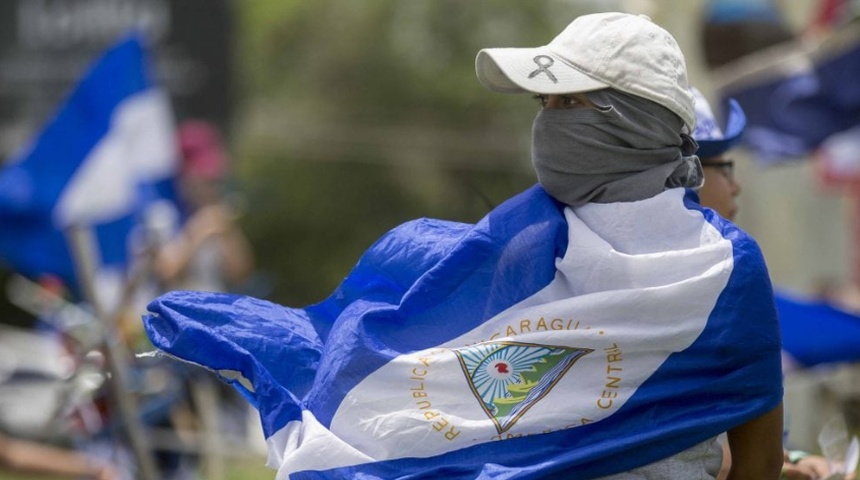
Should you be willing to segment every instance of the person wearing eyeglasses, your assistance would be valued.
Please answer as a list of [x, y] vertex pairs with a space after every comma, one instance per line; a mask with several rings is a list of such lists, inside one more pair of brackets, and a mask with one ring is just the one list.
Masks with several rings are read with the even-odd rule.
[[701, 205], [712, 209], [725, 219], [734, 220], [738, 211], [736, 197], [741, 193], [741, 187], [734, 176], [734, 162], [728, 154], [739, 142], [744, 131], [746, 123], [745, 113], [735, 100], [728, 100], [728, 115], [724, 131], [717, 122], [709, 103], [699, 90], [694, 87], [690, 89], [694, 96], [697, 121], [693, 136], [699, 146], [696, 153], [703, 167], [704, 183], [698, 191]]
[[[698, 89], [692, 86], [697, 122], [693, 135], [699, 146], [697, 153], [703, 168], [704, 184], [697, 192], [702, 206], [713, 210], [726, 219], [733, 221], [738, 211], [736, 197], [741, 193], [741, 187], [734, 175], [734, 162], [728, 154], [738, 145], [745, 130], [746, 121], [744, 111], [737, 102], [731, 99], [727, 103], [727, 118], [724, 126], [720, 126], [708, 101]], [[805, 452], [785, 450], [784, 462], [780, 478], [787, 480], [813, 480], [825, 478], [830, 470], [827, 460], [823, 457]], [[723, 480], [727, 477], [731, 462], [731, 452], [725, 447], [723, 470], [717, 480]], [[853, 475], [845, 478], [854, 479]]]

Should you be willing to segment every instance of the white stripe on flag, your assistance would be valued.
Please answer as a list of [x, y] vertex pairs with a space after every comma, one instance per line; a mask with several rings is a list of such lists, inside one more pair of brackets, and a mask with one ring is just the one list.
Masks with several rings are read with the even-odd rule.
[[[310, 411], [304, 410], [302, 414], [302, 420], [290, 422], [282, 429], [266, 439], [268, 450], [267, 466], [273, 469], [280, 469], [275, 480], [286, 480], [290, 472], [309, 470], [322, 470], [330, 468], [333, 461], [341, 465], [353, 465], [371, 462], [372, 458], [360, 452], [335, 436], [318, 421]], [[290, 465], [290, 471], [283, 470], [282, 465]], [[312, 456], [307, 455], [308, 451], [318, 453]]]
[[168, 178], [176, 169], [177, 157], [173, 121], [169, 101], [164, 93], [156, 89], [150, 89], [129, 97], [117, 106], [112, 116], [109, 130], [104, 138], [95, 146], [76, 172], [63, 192], [54, 211], [54, 220], [58, 226], [67, 226], [74, 223], [89, 225], [107, 222], [128, 214], [136, 203], [137, 187], [140, 183]]

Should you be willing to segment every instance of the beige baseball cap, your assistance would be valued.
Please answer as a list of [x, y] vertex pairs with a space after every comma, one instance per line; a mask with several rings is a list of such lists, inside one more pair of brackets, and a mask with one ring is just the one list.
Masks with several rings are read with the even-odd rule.
[[692, 132], [695, 126], [694, 102], [688, 83], [685, 59], [674, 37], [646, 16], [613, 12], [585, 15], [577, 18], [547, 45], [534, 48], [490, 48], [481, 50], [476, 57], [476, 72], [481, 83], [490, 90], [503, 93], [565, 94], [611, 88], [656, 102], [677, 114]]

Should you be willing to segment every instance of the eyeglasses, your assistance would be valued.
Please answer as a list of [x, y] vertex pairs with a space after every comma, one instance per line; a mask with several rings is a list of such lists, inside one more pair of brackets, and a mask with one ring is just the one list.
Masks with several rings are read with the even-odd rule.
[[710, 161], [702, 162], [702, 168], [715, 168], [719, 169], [721, 174], [728, 179], [732, 179], [734, 176], [734, 166], [735, 162], [732, 160], [726, 160], [722, 161]]

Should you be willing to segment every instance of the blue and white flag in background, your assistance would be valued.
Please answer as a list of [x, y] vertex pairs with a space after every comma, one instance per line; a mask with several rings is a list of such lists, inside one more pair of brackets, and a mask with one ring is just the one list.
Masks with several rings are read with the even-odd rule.
[[231, 382], [259, 409], [269, 449], [269, 466], [278, 469], [277, 479], [349, 478], [548, 478], [555, 474], [584, 479], [632, 469], [679, 452], [774, 409], [782, 400], [779, 332], [768, 275], [759, 247], [734, 225], [699, 207], [694, 193], [677, 188], [640, 202], [589, 205], [564, 210], [537, 186], [503, 203], [475, 225], [423, 219], [400, 225], [377, 241], [328, 300], [303, 309], [288, 308], [250, 297], [200, 292], [171, 292], [153, 301], [143, 324], [157, 349], [210, 369]]
[[151, 81], [140, 39], [132, 35], [108, 49], [79, 82], [54, 117], [23, 151], [7, 162], [0, 171], [0, 260], [18, 272], [33, 278], [48, 274], [59, 276], [71, 286], [76, 284], [74, 267], [63, 231], [72, 225], [94, 228], [100, 249], [102, 272], [124, 268], [129, 259], [129, 234], [140, 221], [143, 207], [161, 199], [173, 199], [172, 179], [178, 167], [172, 115], [168, 98]]
[[713, 71], [714, 82], [721, 97], [736, 99], [746, 112], [748, 121], [743, 143], [755, 153], [758, 160], [766, 164], [802, 159], [807, 157], [834, 135], [860, 125], [860, 83], [856, 81], [860, 72], [860, 23], [852, 22], [831, 33], [819, 43], [795, 40], [755, 51]]
[[860, 360], [860, 316], [836, 307], [824, 301], [808, 299], [778, 291], [775, 298], [779, 315], [784, 349], [800, 367], [810, 367], [822, 364], [854, 363]]

